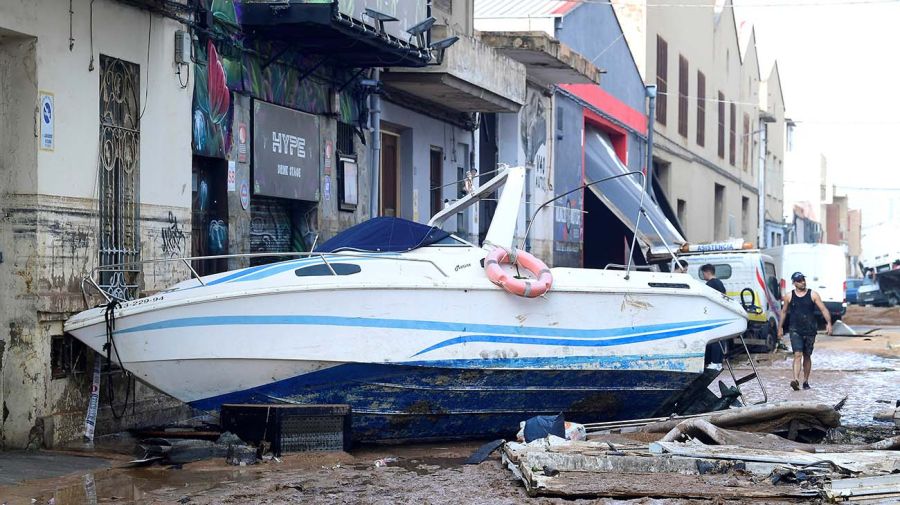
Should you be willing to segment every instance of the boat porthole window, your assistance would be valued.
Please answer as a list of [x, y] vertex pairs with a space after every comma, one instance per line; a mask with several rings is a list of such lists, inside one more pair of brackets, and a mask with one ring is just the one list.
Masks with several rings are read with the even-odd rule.
[[329, 265], [323, 264], [317, 264], [308, 266], [295, 270], [295, 275], [299, 277], [314, 276], [329, 276], [334, 275], [331, 270], [332, 268], [337, 275], [351, 275], [361, 272], [361, 268], [358, 264], [336, 263], [330, 263], [331, 269], [329, 269]]

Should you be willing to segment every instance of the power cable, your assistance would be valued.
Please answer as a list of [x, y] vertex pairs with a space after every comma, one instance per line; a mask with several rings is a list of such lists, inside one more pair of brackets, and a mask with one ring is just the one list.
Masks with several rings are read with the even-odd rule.
[[147, 77], [146, 81], [144, 103], [138, 118], [138, 122], [141, 120], [146, 110], [148, 103], [150, 84], [150, 53], [151, 45], [152, 25], [153, 13], [148, 11], [149, 18], [148, 23], [148, 27], [146, 67], [146, 73]]
[[814, 7], [820, 8], [848, 6], [890, 5], [900, 3], [900, 0], [858, 0], [816, 1], [770, 1], [763, 3], [743, 3], [736, 5], [732, 3], [717, 5], [711, 5], [707, 3], [648, 3], [637, 1], [581, 0], [567, 0], [571, 3], [606, 5], [643, 6], [650, 8], [696, 8], [729, 9], [758, 8], [801, 7], [807, 8]]

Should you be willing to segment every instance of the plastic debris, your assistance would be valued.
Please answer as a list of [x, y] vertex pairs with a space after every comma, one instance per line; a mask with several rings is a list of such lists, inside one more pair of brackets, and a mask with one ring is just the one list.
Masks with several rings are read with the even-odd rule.
[[376, 460], [373, 465], [377, 468], [384, 467], [388, 465], [389, 463], [393, 463], [398, 461], [398, 458], [394, 457], [387, 457]]
[[257, 463], [257, 449], [246, 445], [229, 445], [226, 457], [227, 464], [238, 466], [243, 466], [255, 464]]
[[492, 441], [485, 444], [480, 447], [466, 460], [465, 464], [479, 464], [487, 459], [489, 455], [502, 446], [506, 441], [502, 439], [499, 439]]

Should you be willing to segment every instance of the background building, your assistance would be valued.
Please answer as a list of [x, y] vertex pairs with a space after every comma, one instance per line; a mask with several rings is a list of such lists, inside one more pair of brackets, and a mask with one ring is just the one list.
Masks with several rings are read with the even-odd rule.
[[[472, 0], [381, 2], [294, 2], [287, 11], [272, 3], [207, 0], [77, 0], [69, 1], [0, 2], [0, 187], [0, 439], [5, 448], [49, 446], [81, 437], [94, 363], [102, 358], [62, 333], [67, 317], [102, 299], [82, 298], [82, 278], [96, 268], [100, 285], [125, 300], [155, 292], [189, 276], [188, 265], [177, 258], [224, 254], [301, 252], [376, 213], [426, 221], [444, 201], [460, 197], [459, 175], [479, 168], [478, 143], [481, 112], [517, 112], [525, 100], [525, 67], [479, 42], [472, 29]], [[150, 389], [117, 370], [104, 368], [97, 433], [178, 420], [193, 415], [185, 405]], [[202, 275], [267, 261], [256, 257], [192, 260], [189, 265]], [[477, 209], [458, 218], [450, 229], [477, 240]], [[398, 19], [382, 25], [365, 12], [368, 7]], [[414, 36], [408, 30], [433, 15], [434, 27]], [[434, 41], [456, 36], [460, 39], [443, 51], [429, 49]]]
[[[769, 141], [766, 151], [767, 206], [777, 213], [782, 201], [778, 191], [782, 169], [785, 125], [783, 100], [777, 64], [761, 74], [756, 48], [755, 34], [749, 24], [739, 31], [730, 2], [717, 9], [712, 1], [708, 7], [678, 8], [678, 2], [658, 2], [648, 10], [646, 2], [613, 1], [623, 23], [625, 36], [646, 81], [657, 85], [653, 167], [687, 237], [690, 241], [706, 241], [737, 237], [756, 243], [763, 223], [759, 216], [759, 144], [764, 128]], [[777, 223], [779, 214], [766, 211]]]
[[[637, 227], [636, 216], [643, 193], [640, 178], [634, 175], [580, 189], [580, 185], [627, 172], [643, 172], [647, 157], [647, 93], [615, 11], [609, 4], [552, 0], [529, 2], [478, 0], [475, 5], [475, 25], [489, 41], [503, 47], [503, 51], [526, 64], [530, 84], [526, 103], [519, 115], [497, 114], [498, 161], [513, 164], [524, 162], [534, 167], [530, 174], [521, 230], [525, 229], [538, 205], [558, 196], [552, 207], [534, 217], [534, 227], [526, 245], [557, 266], [579, 266], [599, 268], [627, 262], [635, 232], [642, 249], [664, 243], [675, 245], [683, 241], [673, 214], [663, 198], [654, 202], [649, 195], [643, 204], [664, 237], [659, 238], [647, 221]], [[559, 71], [548, 74], [534, 52], [520, 51], [515, 45], [534, 46], [549, 36], [553, 54], [577, 53], [563, 66], [576, 68], [582, 77]], [[583, 80], [599, 72], [594, 67], [603, 72], [602, 79]], [[644, 255], [635, 251], [635, 259], [643, 263]]]

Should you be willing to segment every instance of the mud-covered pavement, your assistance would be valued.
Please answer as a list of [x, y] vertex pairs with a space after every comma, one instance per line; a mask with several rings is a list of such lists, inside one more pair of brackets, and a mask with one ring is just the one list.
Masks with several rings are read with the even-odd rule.
[[[644, 499], [625, 501], [603, 500], [575, 501], [528, 497], [521, 483], [502, 467], [496, 455], [480, 465], [463, 465], [464, 461], [482, 442], [472, 442], [431, 445], [362, 447], [351, 452], [292, 455], [281, 459], [244, 467], [229, 466], [222, 460], [205, 461], [177, 467], [124, 468], [128, 456], [92, 453], [93, 457], [106, 457], [112, 468], [88, 465], [65, 476], [30, 480], [0, 487], [0, 504], [47, 504], [52, 498], [55, 504], [108, 503], [267, 504], [296, 503], [504, 503], [711, 503], [707, 501], [681, 501]], [[790, 390], [791, 356], [785, 351], [759, 356], [759, 372], [767, 389], [769, 401], [792, 400], [816, 400], [833, 405], [847, 396], [842, 412], [844, 426], [862, 426], [862, 433], [880, 424], [882, 433], [887, 425], [873, 421], [872, 414], [891, 406], [887, 403], [900, 399], [900, 309], [895, 315], [882, 309], [851, 309], [847, 319], [848, 324], [868, 327], [869, 334], [853, 337], [832, 337], [821, 335], [816, 341], [810, 390]], [[749, 401], [761, 399], [761, 391], [750, 382], [744, 388]], [[376, 461], [390, 457], [386, 466], [376, 466]]]

